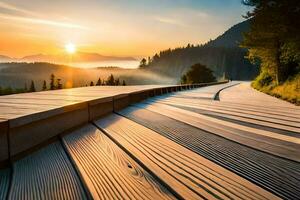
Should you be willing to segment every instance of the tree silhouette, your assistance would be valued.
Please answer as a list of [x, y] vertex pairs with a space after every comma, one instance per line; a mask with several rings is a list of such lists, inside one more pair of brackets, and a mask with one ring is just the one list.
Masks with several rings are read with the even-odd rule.
[[113, 74], [111, 74], [108, 78], [106, 82], [106, 85], [112, 86], [115, 85], [115, 80]]
[[120, 81], [119, 78], [115, 80], [115, 84], [113, 85], [119, 86], [120, 85]]
[[90, 86], [94, 86], [94, 82], [92, 80], [90, 83]]
[[55, 76], [56, 75], [52, 74], [50, 76], [50, 90], [55, 90], [56, 89], [55, 82]]
[[182, 84], [189, 84], [204, 83], [215, 82], [216, 80], [216, 79], [213, 74], [213, 71], [206, 67], [206, 66], [199, 63], [194, 65], [190, 67], [190, 69], [186, 74], [182, 76], [181, 80]]
[[125, 86], [126, 86], [126, 84], [125, 80], [123, 80], [122, 85]]
[[144, 58], [143, 58], [140, 63], [140, 67], [142, 68], [146, 66], [147, 64], [147, 60]]
[[96, 86], [101, 86], [102, 82], [101, 84], [101, 79], [99, 78], [96, 84]]
[[35, 85], [34, 86], [34, 81], [32, 79], [29, 91], [32, 92], [36, 92]]
[[42, 89], [43, 91], [47, 90], [47, 85], [45, 80], [44, 79]]

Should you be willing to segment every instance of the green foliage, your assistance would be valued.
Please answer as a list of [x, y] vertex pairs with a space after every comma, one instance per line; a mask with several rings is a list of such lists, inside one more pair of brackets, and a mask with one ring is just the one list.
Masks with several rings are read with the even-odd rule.
[[29, 92], [23, 88], [12, 89], [11, 87], [6, 87], [4, 88], [0, 86], [0, 96], [2, 95], [6, 95], [15, 94]]
[[190, 69], [186, 74], [182, 76], [181, 81], [182, 84], [187, 84], [204, 83], [215, 82], [216, 80], [216, 79], [213, 74], [213, 71], [206, 67], [206, 66], [199, 63], [194, 65], [190, 67]]
[[213, 70], [216, 77], [222, 77], [224, 73], [230, 78], [238, 80], [249, 80], [254, 78], [258, 75], [259, 71], [258, 67], [251, 64], [245, 57], [247, 53], [246, 49], [240, 48], [239, 43], [243, 40], [242, 33], [248, 31], [250, 26], [250, 19], [234, 26], [216, 39], [209, 42], [203, 45], [197, 45], [189, 44], [186, 46], [173, 49], [168, 49], [161, 51], [150, 58], [146, 66], [142, 68], [166, 76], [180, 79], [183, 73], [185, 73], [191, 65], [198, 63], [202, 63], [212, 70]]
[[269, 73], [265, 72], [262, 72], [252, 83], [255, 88], [259, 88], [264, 87], [271, 85], [272, 81], [273, 83], [273, 79], [272, 77]]
[[[277, 86], [273, 80], [271, 83], [267, 84], [269, 81], [269, 79], [267, 75], [261, 76], [263, 75], [258, 76], [256, 80], [252, 82], [252, 87], [260, 91], [281, 99], [288, 101], [297, 105], [300, 105], [300, 74], [297, 75], [292, 77], [290, 77], [287, 81]], [[263, 81], [262, 79], [266, 80], [268, 81]]]
[[246, 17], [251, 18], [251, 28], [249, 32], [245, 34], [245, 38], [241, 46], [249, 49], [248, 58], [253, 61], [258, 60], [261, 62], [262, 72], [268, 72], [275, 81], [276, 85], [282, 83], [290, 77], [300, 72], [299, 65], [300, 67], [300, 20], [298, 19], [300, 14], [300, 1], [294, 0], [244, 0], [243, 3], [247, 5], [254, 6], [254, 10], [248, 13]]

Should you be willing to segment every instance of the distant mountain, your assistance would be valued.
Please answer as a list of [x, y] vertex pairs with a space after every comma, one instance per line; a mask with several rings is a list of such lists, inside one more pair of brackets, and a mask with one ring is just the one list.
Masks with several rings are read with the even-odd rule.
[[153, 56], [145, 67], [142, 68], [151, 71], [179, 79], [194, 63], [199, 63], [207, 65], [214, 73], [220, 79], [224, 74], [228, 77], [233, 79], [244, 80], [253, 79], [258, 73], [258, 67], [254, 66], [247, 60], [245, 58], [247, 51], [239, 47], [239, 43], [242, 41], [243, 33], [250, 29], [250, 21], [248, 20], [236, 25], [229, 29], [225, 33], [203, 45], [199, 45], [195, 46], [190, 44], [185, 47], [165, 50]]
[[250, 21], [248, 20], [245, 21], [235, 25], [228, 30], [223, 34], [218, 37], [214, 40], [211, 41], [206, 44], [207, 46], [216, 47], [222, 47], [231, 48], [238, 47], [241, 42], [242, 42], [243, 38], [242, 32], [243, 33], [249, 31], [250, 27]]
[[0, 62], [10, 62], [14, 59], [9, 57], [7, 57], [9, 56], [0, 55]]
[[40, 62], [59, 63], [66, 63], [70, 62], [70, 60], [75, 63], [99, 62], [108, 61], [135, 61], [135, 58], [131, 57], [121, 57], [109, 56], [105, 56], [95, 53], [77, 52], [77, 53], [71, 56], [68, 54], [49, 55], [41, 54], [31, 55], [16, 59], [10, 58], [6, 56], [0, 56], [0, 62]]

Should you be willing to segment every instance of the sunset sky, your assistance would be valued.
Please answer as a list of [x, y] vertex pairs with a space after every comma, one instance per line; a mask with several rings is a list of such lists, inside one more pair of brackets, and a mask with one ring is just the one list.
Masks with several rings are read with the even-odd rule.
[[99, 53], [105, 55], [141, 57], [151, 55], [160, 50], [186, 45], [188, 43], [198, 44], [213, 39], [233, 25], [244, 20], [241, 16], [246, 13], [247, 8], [241, 4], [241, 0], [126, 0], [53, 0], [49, 1], [33, 0], [0, 0], [0, 54], [15, 57], [21, 57], [26, 55], [42, 53], [45, 54], [55, 54], [64, 51], [64, 46], [69, 43], [76, 44], [78, 51]]

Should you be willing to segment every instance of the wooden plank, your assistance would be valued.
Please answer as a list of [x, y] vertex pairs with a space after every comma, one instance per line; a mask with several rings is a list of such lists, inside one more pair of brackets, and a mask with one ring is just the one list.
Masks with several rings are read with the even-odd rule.
[[0, 170], [0, 199], [6, 199], [8, 192], [10, 180], [10, 170], [8, 169], [4, 169]]
[[[276, 98], [258, 91], [254, 89], [250, 86], [250, 82], [245, 82], [241, 84], [225, 90], [220, 93], [220, 97], [221, 101], [240, 102], [244, 102], [242, 103], [253, 105], [257, 105], [269, 107], [276, 107], [280, 109], [294, 109], [300, 111], [300, 108], [295, 105], [292, 104], [282, 100]], [[242, 94], [244, 95], [239, 95]]]
[[63, 138], [64, 143], [86, 184], [91, 192], [93, 199], [174, 199], [174, 196], [147, 172], [142, 168], [120, 148], [115, 144], [106, 136], [93, 125], [88, 125], [71, 133]]
[[158, 101], [172, 103], [176, 103], [194, 106], [203, 106], [219, 110], [233, 111], [237, 111], [248, 114], [252, 113], [251, 114], [263, 117], [263, 116], [268, 117], [272, 116], [276, 119], [281, 119], [291, 121], [300, 122], [300, 113], [295, 110], [281, 109], [275, 109], [277, 108], [270, 109], [263, 107], [263, 108], [258, 105], [256, 107], [255, 105], [249, 106], [246, 105], [241, 103], [236, 103], [232, 104], [228, 102], [212, 101], [204, 100], [189, 98], [179, 98], [177, 94], [175, 93], [169, 96], [164, 96], [153, 98], [153, 100]]
[[54, 143], [13, 164], [13, 172], [11, 188], [8, 199], [63, 199], [87, 199], [85, 192], [77, 175], [71, 163], [63, 149], [59, 143]]
[[208, 113], [221, 116], [226, 116], [232, 119], [236, 119], [242, 121], [259, 125], [272, 127], [278, 129], [289, 131], [297, 133], [300, 133], [300, 120], [297, 123], [297, 119], [293, 118], [285, 119], [279, 119], [279, 120], [274, 117], [274, 115], [264, 116], [259, 116], [259, 114], [255, 114], [247, 113], [247, 111], [241, 113], [241, 109], [237, 108], [236, 110], [232, 111], [228, 111], [221, 109], [216, 108], [216, 106], [214, 106], [210, 107], [206, 105], [202, 105], [202, 103], [194, 104], [185, 103], [178, 101], [170, 101], [162, 99], [160, 100], [153, 100], [151, 99], [147, 102], [153, 102], [162, 103], [180, 108], [189, 110], [194, 111], [201, 114], [202, 113]]
[[0, 119], [0, 168], [4, 166], [8, 160], [9, 158], [8, 137], [7, 139], [8, 133], [8, 122], [5, 120]]
[[186, 199], [277, 199], [277, 197], [257, 186], [229, 171], [204, 158], [193, 152], [151, 130], [144, 127], [119, 115], [113, 114], [106, 118], [96, 121], [96, 125], [103, 129], [111, 138], [125, 149], [133, 156], [141, 162], [154, 173], [163, 181], [176, 191], [181, 196]]
[[191, 125], [193, 126], [221, 136], [234, 141], [251, 147], [257, 149], [282, 157], [290, 159], [296, 161], [300, 162], [299, 146], [300, 139], [298, 138], [278, 134], [270, 132], [252, 128], [228, 122], [185, 110], [170, 106], [158, 103], [146, 104], [141, 103], [136, 105], [136, 106], [150, 110], [164, 115]]
[[89, 117], [88, 109], [85, 105], [80, 109], [76, 109], [73, 111], [63, 113], [48, 117], [48, 118], [37, 120], [32, 120], [35, 122], [31, 122], [30, 116], [28, 116], [29, 119], [24, 118], [24, 121], [17, 121], [13, 124], [14, 126], [10, 128], [9, 132], [10, 142], [10, 149], [11, 157], [14, 157], [23, 152], [29, 150], [34, 147], [55, 137], [64, 132], [81, 125], [88, 123]]
[[200, 155], [230, 170], [260, 186], [269, 190], [284, 199], [297, 199], [300, 195], [300, 163], [291, 161], [260, 151], [248, 147], [196, 128], [184, 123], [151, 111], [134, 107], [128, 107], [128, 108], [118, 112], [124, 116], [164, 136], [173, 141], [178, 143]]
[[237, 115], [232, 114], [224, 114], [220, 112], [210, 111], [205, 110], [203, 109], [199, 109], [194, 107], [184, 106], [174, 106], [185, 110], [186, 110], [205, 115], [219, 119], [242, 125], [247, 126], [258, 129], [266, 130], [272, 132], [281, 134], [293, 137], [300, 138], [300, 128], [291, 127], [286, 125], [276, 124], [264, 121], [254, 119], [246, 117], [241, 117]]

